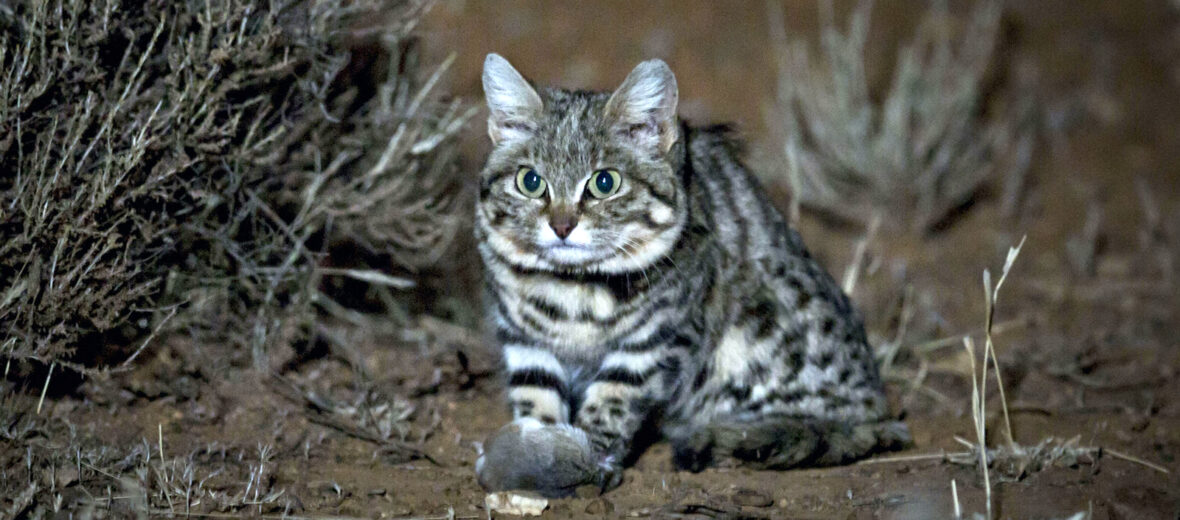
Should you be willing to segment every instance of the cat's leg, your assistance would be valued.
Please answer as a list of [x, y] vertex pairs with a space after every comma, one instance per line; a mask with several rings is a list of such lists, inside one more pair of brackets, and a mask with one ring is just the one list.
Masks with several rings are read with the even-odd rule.
[[619, 465], [628, 456], [636, 433], [653, 412], [662, 408], [667, 402], [680, 378], [681, 360], [671, 348], [661, 347], [639, 352], [618, 351], [608, 354], [586, 389], [575, 417], [575, 424], [586, 431], [594, 448]]
[[508, 397], [514, 419], [531, 417], [548, 424], [564, 424], [570, 421], [569, 386], [566, 370], [551, 352], [543, 348], [526, 345], [506, 345], [503, 350], [508, 377]]
[[509, 398], [515, 419], [490, 437], [476, 463], [476, 474], [481, 486], [490, 491], [513, 490], [531, 490], [548, 497], [567, 497], [586, 485], [600, 491], [615, 487], [621, 480], [621, 468], [592, 447], [585, 432], [569, 424], [569, 384], [566, 370], [548, 350], [522, 345], [507, 345], [504, 350], [509, 380]]
[[[582, 404], [575, 416], [576, 428], [564, 424], [569, 418], [567, 373], [548, 351], [515, 345], [504, 348], [509, 373], [510, 391], [515, 420], [494, 436], [477, 462], [477, 475], [486, 489], [531, 489], [548, 496], [565, 496], [580, 486], [589, 485], [600, 491], [612, 489], [622, 481], [622, 463], [630, 451], [633, 438], [653, 409], [666, 402], [677, 381], [682, 360], [665, 348], [655, 347], [642, 352], [614, 352], [607, 355], [579, 400]], [[537, 419], [558, 424], [538, 427]]]

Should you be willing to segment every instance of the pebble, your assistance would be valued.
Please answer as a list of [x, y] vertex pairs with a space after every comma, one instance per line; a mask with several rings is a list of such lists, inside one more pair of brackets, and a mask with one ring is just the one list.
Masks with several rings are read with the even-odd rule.
[[733, 503], [740, 506], [763, 507], [769, 507], [775, 503], [772, 498], [762, 493], [749, 489], [742, 488], [737, 490], [730, 496]]
[[579, 498], [593, 498], [602, 495], [602, 491], [600, 487], [590, 484], [579, 486], [575, 489], [575, 496]]
[[586, 506], [585, 511], [587, 514], [598, 515], [606, 515], [614, 512], [614, 504], [607, 500], [602, 498], [597, 498], [593, 500]]
[[348, 491], [343, 489], [333, 481], [323, 480], [318, 480], [308, 484], [309, 489], [322, 495], [326, 495], [346, 497], [352, 495]]

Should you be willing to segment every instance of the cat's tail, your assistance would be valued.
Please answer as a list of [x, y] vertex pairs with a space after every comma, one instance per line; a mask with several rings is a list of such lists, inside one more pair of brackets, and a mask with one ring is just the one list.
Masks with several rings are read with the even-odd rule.
[[762, 417], [752, 420], [716, 418], [707, 425], [688, 431], [674, 428], [667, 432], [674, 448], [674, 461], [679, 468], [695, 471], [714, 465], [738, 465], [762, 469], [783, 469], [797, 467], [824, 466], [846, 464], [874, 453], [904, 448], [913, 442], [908, 427], [900, 421], [890, 420], [853, 424], [786, 417]]

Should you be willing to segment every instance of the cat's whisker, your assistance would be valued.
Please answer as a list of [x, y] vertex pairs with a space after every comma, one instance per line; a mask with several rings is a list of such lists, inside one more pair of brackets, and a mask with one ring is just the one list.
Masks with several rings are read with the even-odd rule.
[[[620, 234], [617, 236], [623, 240], [623, 246], [620, 250], [626, 259], [630, 261], [638, 254], [638, 251], [630, 251], [626, 248], [630, 247], [633, 249], [643, 245], [636, 240]], [[646, 265], [639, 268], [640, 272], [644, 277], [645, 285], [649, 287], [651, 283], [647, 271], [650, 266]]]

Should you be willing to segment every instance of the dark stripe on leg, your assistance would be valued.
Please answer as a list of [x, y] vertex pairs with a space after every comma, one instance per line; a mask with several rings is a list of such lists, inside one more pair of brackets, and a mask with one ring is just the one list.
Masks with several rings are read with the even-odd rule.
[[565, 399], [567, 392], [565, 382], [558, 376], [542, 368], [529, 368], [512, 372], [509, 377], [509, 386], [532, 386], [552, 389], [556, 391]]
[[594, 382], [612, 382], [626, 384], [633, 386], [641, 386], [656, 372], [656, 366], [642, 372], [637, 372], [620, 367], [612, 367], [599, 372], [595, 377]]

